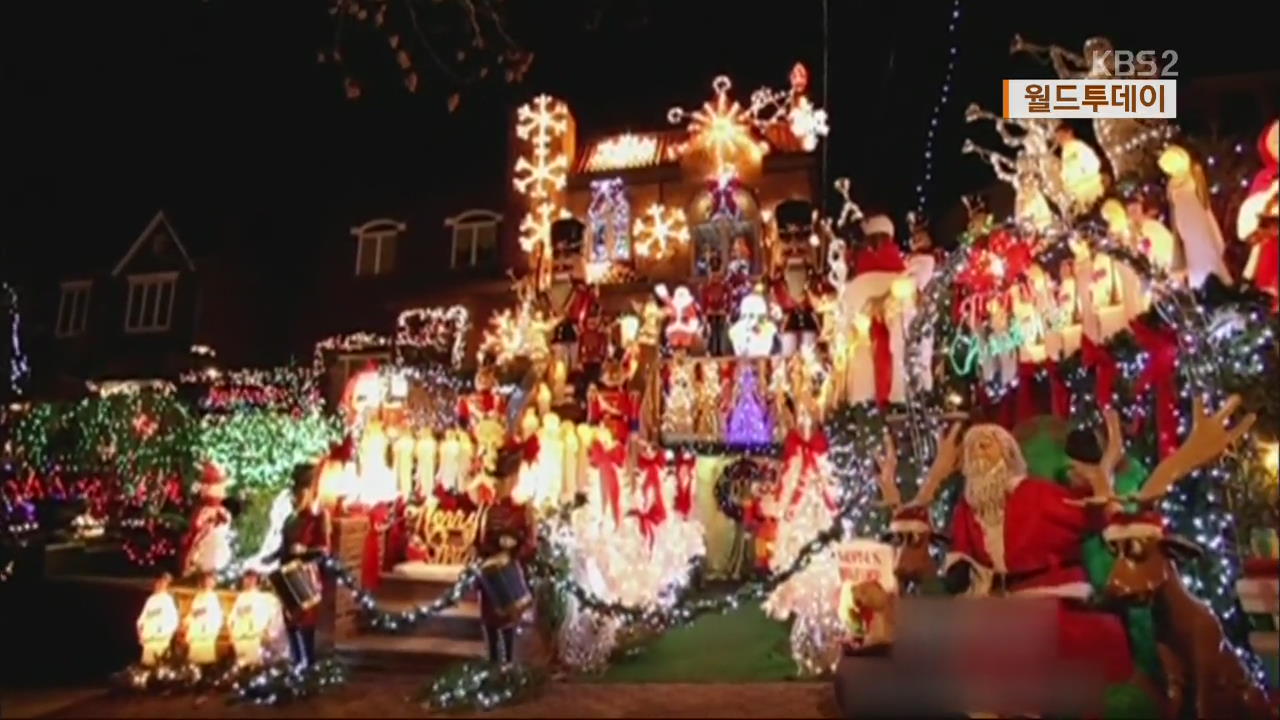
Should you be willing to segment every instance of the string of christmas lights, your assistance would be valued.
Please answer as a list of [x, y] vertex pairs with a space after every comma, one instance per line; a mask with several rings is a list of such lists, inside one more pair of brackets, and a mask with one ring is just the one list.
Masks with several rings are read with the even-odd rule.
[[23, 393], [23, 387], [30, 375], [30, 364], [21, 342], [21, 316], [17, 289], [6, 281], [0, 284], [0, 293], [3, 297], [3, 305], [9, 313], [8, 344], [8, 376], [7, 380], [10, 394], [15, 397], [20, 397]]
[[932, 180], [934, 142], [940, 118], [948, 103], [956, 62], [958, 58], [958, 48], [955, 37], [960, 20], [961, 0], [953, 0], [950, 10], [948, 32], [951, 39], [946, 70], [940, 88], [939, 96], [932, 108], [926, 139], [925, 149], [923, 157], [924, 163], [922, 180], [916, 187], [917, 199], [916, 212], [923, 217], [927, 209], [928, 189]]

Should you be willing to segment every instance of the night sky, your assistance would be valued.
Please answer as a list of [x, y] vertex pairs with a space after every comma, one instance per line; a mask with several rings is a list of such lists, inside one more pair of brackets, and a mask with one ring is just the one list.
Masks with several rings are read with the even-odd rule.
[[366, 89], [359, 102], [346, 101], [335, 68], [315, 61], [333, 33], [326, 2], [264, 2], [260, 0], [28, 2], [6, 5], [2, 45], [5, 100], [5, 267], [75, 254], [118, 256], [156, 207], [182, 206], [201, 219], [199, 254], [236, 241], [265, 248], [269, 262], [283, 261], [327, 231], [320, 210], [380, 192], [450, 193], [454, 188], [504, 188], [509, 109], [542, 91], [568, 100], [586, 136], [608, 130], [662, 128], [670, 105], [693, 106], [710, 97], [712, 77], [729, 73], [742, 100], [760, 83], [782, 87], [796, 59], [810, 66], [816, 96], [833, 116], [828, 177], [850, 174], [863, 204], [901, 214], [914, 205], [930, 108], [936, 102], [950, 45], [958, 46], [956, 74], [935, 145], [931, 213], [953, 207], [958, 194], [990, 181], [984, 166], [958, 152], [966, 130], [959, 118], [970, 99], [993, 105], [1002, 77], [1046, 73], [1029, 60], [1010, 60], [1006, 49], [1013, 33], [1078, 49], [1086, 36], [1105, 33], [1121, 48], [1179, 50], [1182, 78], [1280, 68], [1275, 49], [1276, 11], [1271, 4], [1217, 2], [1195, 9], [1157, 3], [992, 3], [963, 0], [957, 32], [948, 34], [952, 2], [830, 2], [827, 98], [822, 103], [823, 31], [821, 1], [772, 2], [660, 0], [514, 2], [508, 30], [537, 56], [522, 85], [497, 82], [464, 88], [457, 112], [447, 112], [445, 99], [456, 89], [429, 78], [416, 96], [404, 92], [390, 51], [356, 36], [346, 52]]

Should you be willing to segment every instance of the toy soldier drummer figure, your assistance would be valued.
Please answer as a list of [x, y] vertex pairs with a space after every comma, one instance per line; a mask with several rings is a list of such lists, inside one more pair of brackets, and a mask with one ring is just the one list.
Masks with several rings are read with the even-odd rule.
[[285, 607], [286, 626], [291, 654], [295, 663], [305, 667], [315, 662], [315, 639], [322, 588], [317, 561], [329, 548], [329, 516], [316, 500], [314, 466], [306, 463], [295, 466], [292, 473], [294, 510], [283, 526], [281, 545], [276, 554], [280, 562], [280, 569], [271, 577]]
[[536, 553], [535, 522], [531, 505], [517, 502], [510, 492], [515, 485], [522, 456], [521, 449], [508, 449], [498, 458], [492, 471], [497, 481], [498, 499], [485, 509], [477, 542], [478, 555], [482, 558], [479, 582], [482, 620], [488, 648], [488, 657], [491, 662], [506, 664], [513, 662], [516, 628], [532, 601], [522, 564]]

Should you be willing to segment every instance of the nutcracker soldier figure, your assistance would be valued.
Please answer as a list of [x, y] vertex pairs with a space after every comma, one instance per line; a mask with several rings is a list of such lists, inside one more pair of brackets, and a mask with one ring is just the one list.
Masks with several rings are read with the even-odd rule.
[[485, 510], [477, 543], [477, 552], [482, 559], [479, 582], [481, 603], [481, 617], [487, 644], [489, 662], [505, 664], [513, 663], [516, 628], [532, 601], [522, 565], [536, 553], [535, 521], [530, 505], [515, 502], [511, 494], [523, 454], [516, 450], [505, 453], [497, 460], [498, 499]]
[[727, 332], [727, 319], [729, 307], [729, 289], [724, 277], [721, 258], [718, 253], [708, 252], [709, 277], [703, 285], [701, 293], [702, 306], [707, 317], [707, 353], [714, 357], [730, 354]]

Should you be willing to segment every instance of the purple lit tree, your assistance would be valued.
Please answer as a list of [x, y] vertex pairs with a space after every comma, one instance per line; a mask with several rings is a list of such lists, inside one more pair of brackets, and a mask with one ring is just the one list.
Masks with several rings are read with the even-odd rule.
[[731, 445], [762, 445], [772, 443], [774, 439], [772, 420], [769, 416], [759, 388], [759, 381], [755, 365], [751, 363], [741, 363], [738, 368], [733, 407], [729, 417], [725, 440]]

